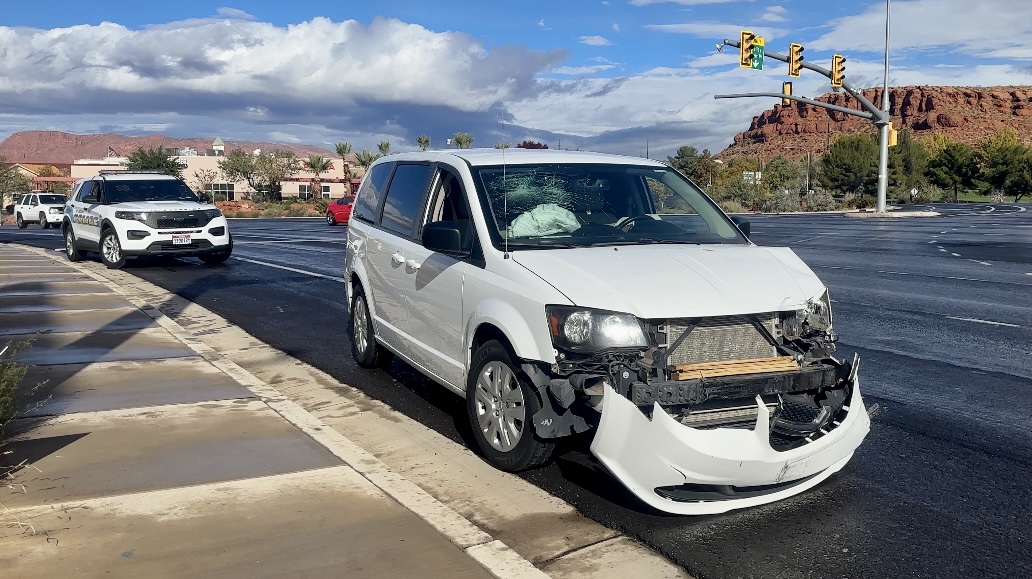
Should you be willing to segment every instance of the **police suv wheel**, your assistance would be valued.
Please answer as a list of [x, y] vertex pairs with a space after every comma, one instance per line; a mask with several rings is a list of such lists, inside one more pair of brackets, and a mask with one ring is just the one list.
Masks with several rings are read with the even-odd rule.
[[124, 266], [125, 262], [125, 258], [116, 232], [112, 229], [108, 229], [103, 232], [100, 239], [100, 252], [103, 263], [109, 268], [114, 269], [118, 269]]

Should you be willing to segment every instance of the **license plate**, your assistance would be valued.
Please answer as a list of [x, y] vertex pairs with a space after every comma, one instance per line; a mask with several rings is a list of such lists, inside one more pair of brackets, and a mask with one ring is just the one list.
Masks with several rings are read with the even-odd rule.
[[187, 245], [191, 244], [191, 239], [190, 235], [173, 235], [172, 237], [173, 245]]

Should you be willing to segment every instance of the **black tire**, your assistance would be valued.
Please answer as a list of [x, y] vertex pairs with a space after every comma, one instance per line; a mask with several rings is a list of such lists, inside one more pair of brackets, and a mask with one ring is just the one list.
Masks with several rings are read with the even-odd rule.
[[42, 229], [48, 229], [49, 227], [49, 222], [48, 222], [45, 214], [40, 212], [39, 217], [39, 224]]
[[332, 212], [333, 211], [328, 211], [326, 215], [326, 220], [328, 225], [332, 226], [336, 226], [337, 222], [335, 216]]
[[378, 343], [375, 339], [371, 317], [366, 299], [361, 289], [356, 289], [352, 300], [349, 325], [353, 356], [360, 367], [367, 368], [383, 368], [389, 366], [394, 357], [393, 353]]
[[230, 242], [226, 249], [221, 251], [204, 254], [199, 256], [202, 262], [209, 265], [217, 265], [226, 262], [232, 254], [233, 246], [232, 236], [230, 238]]
[[[541, 408], [541, 402], [536, 389], [514, 364], [509, 349], [495, 339], [482, 345], [474, 355], [467, 380], [466, 399], [467, 412], [474, 436], [483, 454], [492, 465], [504, 471], [517, 472], [539, 467], [551, 461], [559, 446], [555, 440], [541, 439], [535, 434], [532, 419]], [[508, 369], [509, 375], [501, 374], [508, 387], [516, 386], [522, 399], [518, 402], [511, 401], [504, 391], [491, 402], [491, 394], [478, 386], [482, 377], [489, 384], [497, 377], [493, 372], [502, 366]], [[510, 425], [519, 422], [520, 430], [518, 440], [509, 448], [504, 448], [512, 442], [511, 438], [503, 439], [504, 426], [491, 433], [492, 414], [495, 422], [506, 417], [506, 412], [511, 411], [519, 415], [519, 405], [522, 405], [522, 420], [514, 421]], [[511, 388], [511, 396], [517, 398], [516, 388]], [[485, 427], [482, 418], [490, 425]], [[507, 382], [506, 378], [510, 378], [515, 382]], [[498, 412], [493, 414], [492, 407]]]
[[24, 229], [28, 226], [27, 225], [22, 216], [19, 212], [17, 215], [16, 213], [16, 223], [18, 228], [20, 229]]
[[65, 228], [64, 236], [65, 240], [65, 252], [67, 259], [71, 262], [77, 262], [82, 261], [85, 257], [85, 252], [78, 250], [77, 245], [72, 227], [70, 225]]
[[125, 265], [126, 259], [121, 247], [120, 241], [114, 229], [107, 229], [102, 232], [100, 239], [100, 253], [102, 261], [109, 269], [120, 269]]

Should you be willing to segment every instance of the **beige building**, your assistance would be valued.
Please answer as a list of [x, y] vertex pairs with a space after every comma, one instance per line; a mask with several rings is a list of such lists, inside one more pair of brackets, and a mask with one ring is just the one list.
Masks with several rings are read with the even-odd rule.
[[[248, 200], [254, 191], [246, 181], [229, 182], [223, 177], [218, 162], [224, 158], [224, 145], [220, 138], [216, 138], [210, 150], [200, 153], [192, 149], [173, 150], [174, 156], [183, 167], [182, 175], [187, 184], [196, 191], [201, 191], [199, 175], [211, 170], [218, 175], [215, 182], [207, 188], [208, 192], [220, 195], [221, 199], [236, 200]], [[282, 183], [282, 195], [283, 199], [296, 197], [307, 198], [313, 195], [333, 199], [355, 194], [364, 169], [357, 166], [352, 155], [350, 162], [352, 178], [349, 183], [345, 178], [344, 167], [341, 159], [331, 157], [332, 168], [320, 176], [321, 191], [312, 191], [314, 173], [302, 170]], [[101, 159], [80, 159], [73, 162], [70, 173], [72, 178], [79, 179], [95, 176], [102, 171], [126, 170], [129, 158], [120, 156], [109, 156]]]

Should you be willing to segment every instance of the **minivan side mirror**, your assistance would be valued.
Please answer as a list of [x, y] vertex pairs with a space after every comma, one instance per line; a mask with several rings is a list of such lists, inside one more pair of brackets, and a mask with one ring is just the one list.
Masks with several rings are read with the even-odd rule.
[[440, 221], [426, 224], [423, 229], [422, 238], [422, 243], [425, 248], [438, 253], [458, 253], [462, 251], [461, 234], [456, 223], [451, 221]]
[[739, 229], [747, 238], [751, 237], [751, 223], [748, 218], [741, 216], [731, 216], [731, 219], [736, 225]]

